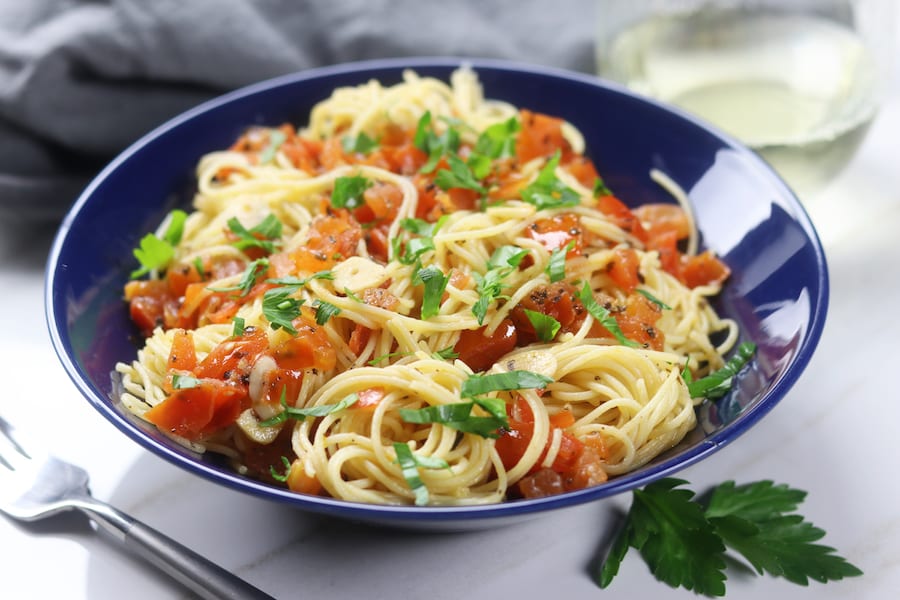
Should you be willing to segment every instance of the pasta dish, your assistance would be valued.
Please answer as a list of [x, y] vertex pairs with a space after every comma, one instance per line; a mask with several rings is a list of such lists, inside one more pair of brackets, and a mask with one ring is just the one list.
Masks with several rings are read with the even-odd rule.
[[117, 365], [125, 408], [194, 451], [220, 453], [241, 473], [303, 493], [369, 503], [434, 505], [491, 503], [550, 495], [596, 485], [637, 468], [678, 443], [696, 424], [694, 406], [705, 398], [690, 385], [724, 367], [739, 335], [734, 322], [719, 317], [709, 303], [728, 277], [728, 268], [710, 252], [698, 252], [696, 232], [685, 196], [662, 172], [651, 174], [677, 201], [631, 208], [605, 185], [573, 123], [485, 97], [475, 72], [460, 67], [447, 83], [408, 72], [401, 83], [387, 87], [377, 82], [338, 90], [314, 107], [305, 126], [250, 127], [231, 148], [204, 155], [197, 168], [197, 191], [191, 213], [176, 210], [134, 250], [141, 264], [124, 288], [132, 320], [146, 338], [133, 363]]

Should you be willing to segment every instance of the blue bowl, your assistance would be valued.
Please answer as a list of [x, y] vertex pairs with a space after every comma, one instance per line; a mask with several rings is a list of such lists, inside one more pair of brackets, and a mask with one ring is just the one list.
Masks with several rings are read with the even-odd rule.
[[116, 362], [133, 360], [138, 346], [121, 290], [135, 264], [131, 252], [143, 234], [154, 229], [171, 208], [190, 206], [195, 165], [203, 154], [229, 146], [248, 125], [304, 124], [312, 107], [338, 87], [360, 84], [374, 78], [385, 84], [398, 83], [405, 68], [446, 80], [461, 61], [448, 59], [405, 59], [357, 63], [307, 71], [250, 86], [206, 103], [162, 125], [123, 152], [86, 189], [64, 220], [51, 252], [47, 272], [46, 312], [53, 343], [66, 370], [87, 401], [117, 428], [150, 451], [195, 474], [229, 487], [317, 513], [382, 524], [435, 529], [492, 525], [595, 500], [640, 487], [691, 465], [738, 438], [773, 408], [785, 396], [809, 362], [824, 326], [828, 300], [828, 278], [824, 253], [810, 220], [793, 193], [761, 159], [736, 141], [681, 112], [590, 76], [497, 61], [471, 60], [488, 96], [567, 119], [584, 133], [589, 154], [616, 194], [630, 204], [670, 201], [669, 195], [648, 177], [652, 168], [660, 169], [689, 192], [703, 246], [714, 249], [733, 272], [716, 304], [717, 311], [738, 321], [742, 337], [759, 345], [755, 360], [729, 396], [698, 408], [698, 426], [682, 443], [644, 467], [599, 486], [550, 497], [483, 506], [451, 507], [378, 506], [296, 494], [241, 477], [212, 456], [198, 457], [128, 414], [116, 398], [112, 376]]

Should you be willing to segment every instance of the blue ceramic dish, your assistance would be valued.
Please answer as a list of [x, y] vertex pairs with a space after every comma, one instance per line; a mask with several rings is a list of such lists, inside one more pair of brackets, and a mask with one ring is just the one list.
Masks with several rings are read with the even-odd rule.
[[677, 447], [638, 470], [601, 486], [547, 498], [471, 507], [394, 507], [357, 504], [333, 499], [300, 495], [241, 477], [211, 457], [197, 457], [127, 414], [112, 392], [114, 364], [134, 359], [137, 345], [121, 290], [135, 264], [131, 251], [145, 232], [153, 230], [172, 207], [190, 205], [195, 164], [204, 153], [229, 146], [248, 125], [304, 124], [311, 107], [338, 87], [360, 84], [374, 78], [386, 84], [398, 82], [405, 67], [446, 80], [459, 61], [448, 59], [408, 59], [351, 64], [309, 71], [257, 84], [204, 104], [159, 127], [125, 151], [90, 184], [66, 217], [53, 247], [47, 270], [46, 312], [53, 343], [63, 365], [86, 400], [120, 430], [147, 449], [189, 471], [229, 487], [319, 513], [376, 523], [437, 529], [491, 525], [611, 496], [649, 483], [699, 461], [740, 436], [767, 414], [787, 393], [812, 357], [824, 324], [828, 299], [828, 282], [825, 256], [809, 218], [793, 194], [763, 161], [735, 141], [684, 114], [588, 76], [496, 61], [472, 61], [488, 96], [567, 119], [584, 133], [588, 150], [610, 187], [629, 204], [671, 200], [648, 176], [653, 167], [665, 172], [689, 192], [704, 246], [714, 249], [733, 271], [716, 309], [739, 322], [743, 338], [759, 345], [756, 358], [731, 395], [698, 409], [699, 426]]

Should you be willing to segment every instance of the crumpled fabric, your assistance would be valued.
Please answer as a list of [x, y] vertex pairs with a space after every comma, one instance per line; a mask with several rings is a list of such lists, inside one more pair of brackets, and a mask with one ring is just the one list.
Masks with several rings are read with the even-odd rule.
[[211, 98], [244, 85], [317, 66], [384, 57], [439, 56], [499, 58], [588, 72], [594, 69], [595, 0], [463, 0], [439, 2], [399, 0], [0, 0], [0, 216], [5, 218], [59, 219], [98, 170], [143, 134], [181, 112]]

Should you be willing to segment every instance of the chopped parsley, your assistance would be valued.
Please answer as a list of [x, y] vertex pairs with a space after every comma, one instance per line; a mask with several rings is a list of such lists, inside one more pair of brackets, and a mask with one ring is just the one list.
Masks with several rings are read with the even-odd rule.
[[316, 323], [319, 325], [325, 325], [331, 317], [338, 315], [341, 311], [340, 308], [328, 302], [321, 300], [316, 300], [314, 305], [316, 310]]
[[419, 468], [434, 469], [440, 469], [449, 468], [449, 464], [443, 459], [418, 455], [413, 452], [407, 444], [395, 442], [393, 446], [404, 478], [415, 496], [415, 504], [421, 506], [427, 504], [429, 499], [428, 488], [424, 485], [419, 472]]
[[249, 248], [259, 248], [268, 253], [273, 253], [279, 244], [283, 226], [280, 220], [270, 213], [264, 220], [249, 230], [242, 225], [237, 218], [233, 217], [227, 221], [228, 229], [239, 238], [232, 243], [233, 246], [243, 251]]
[[347, 177], [339, 177], [335, 179], [331, 199], [331, 205], [337, 208], [356, 209], [364, 204], [364, 194], [367, 189], [372, 186], [372, 181], [362, 176], [349, 176]]
[[502, 297], [503, 280], [514, 271], [529, 252], [516, 246], [505, 245], [496, 249], [487, 263], [488, 270], [483, 276], [478, 273], [472, 274], [476, 282], [476, 288], [479, 298], [471, 309], [479, 324], [483, 324], [490, 303]]
[[430, 111], [426, 111], [418, 121], [413, 144], [428, 155], [427, 161], [420, 169], [420, 173], [429, 173], [433, 171], [443, 156], [456, 153], [460, 142], [459, 133], [452, 127], [448, 127], [443, 134], [439, 135], [435, 132], [432, 123], [432, 117]]
[[525, 314], [531, 324], [534, 328], [538, 340], [542, 342], [549, 342], [553, 340], [561, 327], [560, 322], [551, 316], [535, 311], [524, 309]]
[[209, 287], [208, 289], [215, 292], [240, 291], [242, 296], [246, 296], [256, 283], [257, 279], [263, 275], [268, 271], [269, 265], [268, 259], [262, 258], [250, 262], [246, 268], [238, 284], [226, 287]]
[[556, 175], [556, 169], [559, 163], [561, 154], [558, 150], [541, 170], [536, 179], [523, 190], [521, 194], [524, 201], [533, 205], [539, 210], [554, 208], [573, 206], [580, 204], [580, 195], [564, 184]]
[[570, 240], [566, 246], [554, 249], [551, 254], [546, 270], [551, 283], [562, 281], [565, 277], [565, 263], [568, 252], [574, 248], [575, 240]]
[[269, 133], [269, 140], [267, 145], [261, 152], [259, 156], [259, 164], [266, 164], [273, 161], [279, 149], [287, 139], [286, 135], [283, 131], [276, 129], [271, 129]]
[[139, 247], [133, 250], [133, 254], [142, 267], [130, 273], [130, 278], [134, 279], [152, 271], [158, 271], [164, 269], [174, 257], [174, 248], [181, 240], [187, 215], [183, 210], [175, 209], [168, 214], [168, 224], [161, 238], [152, 233], [147, 234], [139, 241]]
[[606, 329], [615, 337], [618, 342], [626, 346], [633, 347], [639, 347], [638, 343], [627, 338], [622, 331], [614, 317], [610, 314], [609, 310], [599, 304], [593, 296], [593, 292], [586, 281], [579, 292], [578, 296], [582, 303], [591, 315]]
[[414, 274], [412, 280], [414, 285], [424, 284], [424, 289], [421, 310], [421, 318], [426, 319], [438, 314], [440, 307], [440, 302], [449, 280], [437, 266], [432, 266], [417, 269]]
[[351, 393], [335, 404], [326, 404], [303, 408], [292, 407], [287, 404], [285, 388], [282, 388], [280, 403], [283, 408], [282, 412], [271, 418], [260, 422], [259, 425], [265, 427], [269, 427], [283, 423], [289, 419], [294, 419], [300, 421], [304, 420], [308, 417], [323, 417], [340, 411], [350, 407], [358, 401], [359, 397], [357, 393]]
[[293, 320], [300, 316], [304, 300], [292, 297], [294, 290], [290, 287], [281, 287], [268, 290], [263, 294], [262, 311], [272, 330], [283, 329], [293, 334], [298, 333], [293, 324]]
[[357, 153], [367, 155], [379, 147], [379, 141], [371, 138], [362, 131], [355, 137], [347, 135], [341, 139], [341, 143], [343, 151], [348, 154]]
[[739, 345], [735, 353], [722, 368], [698, 380], [688, 382], [688, 388], [692, 398], [704, 397], [708, 399], [716, 399], [722, 397], [731, 389], [734, 377], [749, 362], [756, 350], [756, 345], [750, 342], [744, 342]]

